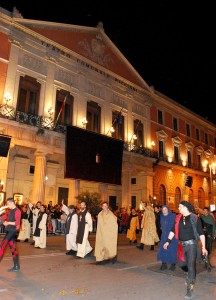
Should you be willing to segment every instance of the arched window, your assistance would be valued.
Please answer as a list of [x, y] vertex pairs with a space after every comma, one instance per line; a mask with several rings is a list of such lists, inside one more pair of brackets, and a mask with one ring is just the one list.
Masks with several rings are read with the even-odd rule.
[[175, 209], [178, 210], [179, 204], [181, 200], [181, 191], [179, 187], [176, 187], [175, 192]]

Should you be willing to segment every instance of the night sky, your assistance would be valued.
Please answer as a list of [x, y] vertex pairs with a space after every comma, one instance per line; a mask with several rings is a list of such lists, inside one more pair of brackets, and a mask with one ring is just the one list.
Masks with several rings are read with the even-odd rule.
[[206, 1], [199, 4], [195, 1], [164, 0], [164, 1], [146, 0], [120, 1], [87, 1], [61, 0], [56, 4], [52, 1], [42, 1], [0, 0], [0, 6], [12, 12], [14, 5], [24, 18], [65, 23], [77, 25], [97, 27], [98, 22], [102, 22], [107, 35], [148, 84], [160, 92], [190, 109], [212, 123], [216, 124], [216, 119], [214, 109], [216, 96], [214, 91], [215, 83], [216, 51], [216, 19], [213, 15], [215, 11], [213, 1]]

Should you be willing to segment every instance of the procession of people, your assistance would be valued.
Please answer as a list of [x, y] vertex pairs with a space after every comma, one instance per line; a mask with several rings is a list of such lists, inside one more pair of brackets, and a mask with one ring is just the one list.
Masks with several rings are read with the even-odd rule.
[[[140, 244], [137, 248], [144, 251], [145, 245], [149, 246], [151, 251], [155, 251], [155, 245], [159, 244], [156, 257], [161, 263], [160, 270], [165, 272], [168, 268], [168, 264], [170, 264], [170, 270], [175, 272], [177, 264], [182, 269], [186, 277], [185, 282], [187, 288], [186, 292], [185, 299], [192, 299], [194, 286], [196, 281], [196, 260], [198, 255], [207, 256], [212, 252], [213, 242], [215, 238], [215, 221], [214, 217], [207, 207], [201, 209], [196, 206], [196, 211], [192, 204], [187, 201], [181, 201], [179, 205], [179, 212], [175, 213], [171, 211], [169, 205], [157, 206], [157, 210], [148, 200], [144, 205], [142, 213], [142, 218], [140, 220], [140, 212], [131, 206], [129, 214], [125, 209], [121, 211], [124, 216], [124, 221], [128, 220], [124, 225], [127, 229], [120, 234], [119, 229], [121, 215], [118, 210], [114, 211], [109, 207], [109, 203], [105, 201], [101, 202], [101, 209], [97, 216], [97, 222], [94, 249], [89, 241], [89, 235], [93, 230], [93, 217], [85, 201], [81, 201], [78, 207], [71, 205], [66, 205], [62, 199], [61, 205], [55, 207], [59, 216], [54, 228], [58, 228], [58, 222], [61, 214], [65, 214], [65, 220], [64, 229], [66, 254], [81, 259], [91, 255], [95, 258], [95, 265], [104, 265], [108, 263], [116, 263], [118, 251], [118, 235], [123, 233], [128, 240], [130, 245], [137, 243], [137, 233], [141, 228]], [[5, 228], [5, 235], [0, 245], [0, 259], [3, 257], [7, 243], [9, 245], [14, 263], [14, 266], [7, 271], [10, 272], [16, 272], [20, 271], [19, 257], [16, 245], [16, 242], [22, 242], [29, 243], [31, 235], [33, 239], [32, 245], [37, 249], [43, 249], [47, 247], [48, 224], [48, 218], [54, 209], [50, 202], [48, 207], [39, 201], [33, 204], [28, 201], [20, 207], [16, 205], [14, 199], [10, 197], [6, 200], [6, 205], [0, 208], [0, 222]], [[201, 253], [199, 253], [198, 246], [198, 240], [200, 240], [202, 247]], [[124, 215], [128, 213], [127, 217]]]

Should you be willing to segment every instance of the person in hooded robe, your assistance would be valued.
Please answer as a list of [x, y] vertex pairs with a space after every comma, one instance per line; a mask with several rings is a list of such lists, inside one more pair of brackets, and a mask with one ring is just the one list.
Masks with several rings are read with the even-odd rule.
[[115, 263], [117, 258], [117, 247], [118, 231], [118, 227], [117, 218], [111, 210], [109, 209], [108, 204], [105, 200], [102, 204], [102, 209], [98, 216], [95, 245], [95, 250], [94, 255], [96, 258], [96, 263], [97, 265], [101, 265], [105, 264], [109, 262]]
[[142, 233], [141, 236], [141, 241], [139, 246], [135, 246], [139, 249], [142, 250], [144, 249], [144, 245], [146, 245], [150, 246], [150, 250], [153, 251], [155, 243], [158, 243], [160, 240], [157, 233], [155, 218], [154, 210], [151, 204], [152, 203], [147, 203], [147, 204], [144, 209], [144, 212], [141, 224]]
[[170, 270], [174, 271], [175, 269], [176, 263], [178, 262], [177, 258], [178, 242], [175, 237], [172, 240], [167, 250], [166, 251], [163, 247], [164, 243], [168, 240], [168, 236], [175, 223], [176, 214], [171, 212], [171, 211], [168, 205], [164, 205], [161, 210], [160, 221], [160, 226], [162, 231], [161, 238], [161, 243], [160, 241], [159, 249], [157, 255], [157, 260], [162, 262], [162, 264], [160, 268], [160, 270], [165, 270], [169, 267], [168, 266], [167, 264], [171, 264], [170, 269]]
[[129, 240], [130, 245], [132, 243], [136, 244], [137, 242], [136, 230], [139, 230], [140, 228], [139, 222], [139, 218], [137, 213], [135, 209], [136, 208], [132, 208], [129, 217], [128, 224], [127, 237]]

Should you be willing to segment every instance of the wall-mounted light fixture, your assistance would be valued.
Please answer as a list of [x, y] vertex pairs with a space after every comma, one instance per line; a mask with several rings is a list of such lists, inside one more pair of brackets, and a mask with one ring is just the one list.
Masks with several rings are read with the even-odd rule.
[[155, 142], [153, 140], [151, 143], [152, 148], [153, 147], [155, 146]]
[[82, 119], [82, 124], [84, 129], [85, 127], [88, 122], [86, 118], [85, 117]]
[[2, 182], [0, 178], [0, 191], [3, 191], [4, 186], [4, 182], [3, 181]]
[[114, 130], [113, 126], [111, 126], [110, 131], [111, 133], [115, 132], [115, 128]]
[[5, 103], [8, 104], [8, 102], [12, 100], [12, 95], [11, 97], [10, 93], [6, 92], [8, 93], [5, 93], [4, 98]]
[[44, 118], [42, 122], [43, 127], [48, 128], [53, 128], [54, 126], [54, 124], [53, 117], [52, 117], [54, 113], [54, 110], [51, 106], [48, 110], [49, 117], [48, 118]]
[[10, 105], [9, 104], [9, 103], [12, 99], [11, 95], [9, 94], [11, 93], [5, 93], [4, 97], [4, 101], [5, 103], [0, 106], [1, 110], [1, 114], [5, 117], [8, 118], [12, 118], [14, 115], [14, 110], [16, 109]]
[[54, 112], [54, 110], [51, 106], [48, 110], [49, 117], [51, 118]]

